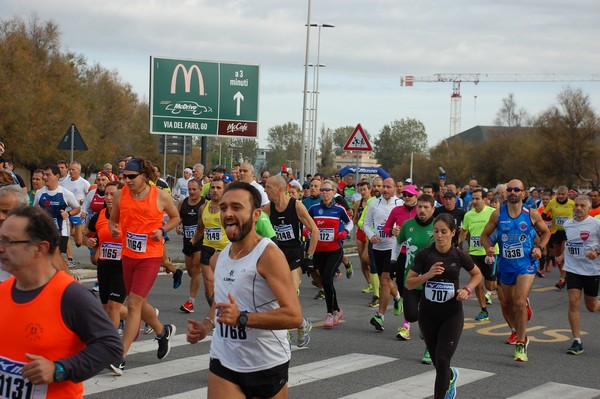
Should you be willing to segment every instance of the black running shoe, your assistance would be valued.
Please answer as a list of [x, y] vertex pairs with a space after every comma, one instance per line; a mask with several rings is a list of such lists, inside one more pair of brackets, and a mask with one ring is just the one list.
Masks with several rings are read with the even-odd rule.
[[171, 346], [169, 341], [176, 332], [176, 326], [171, 324], [166, 324], [163, 329], [163, 333], [162, 337], [157, 337], [156, 339], [158, 342], [158, 348], [157, 355], [158, 359], [163, 359], [169, 354]]

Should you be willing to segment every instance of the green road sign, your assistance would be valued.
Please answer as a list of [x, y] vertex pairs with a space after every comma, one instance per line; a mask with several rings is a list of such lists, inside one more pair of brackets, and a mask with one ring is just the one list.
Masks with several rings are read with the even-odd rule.
[[150, 133], [157, 134], [216, 135], [238, 137], [257, 137], [259, 77], [259, 66], [215, 62], [160, 58], [151, 57], [150, 90]]

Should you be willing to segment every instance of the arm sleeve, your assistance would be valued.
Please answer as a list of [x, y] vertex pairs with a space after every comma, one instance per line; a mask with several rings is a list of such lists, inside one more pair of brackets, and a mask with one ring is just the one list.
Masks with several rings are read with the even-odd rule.
[[64, 366], [68, 379], [75, 382], [81, 382], [95, 375], [110, 364], [119, 361], [123, 353], [123, 345], [115, 327], [111, 323], [106, 314], [93, 294], [77, 282], [74, 282], [68, 286], [63, 295], [61, 310], [64, 322], [86, 345], [82, 351], [70, 357], [57, 360]]
[[88, 214], [88, 215], [92, 213], [90, 208], [91, 204], [91, 202], [96, 192], [96, 190], [95, 189], [88, 192], [83, 202], [81, 211], [89, 213]]
[[392, 235], [392, 230], [394, 226], [396, 219], [396, 215], [398, 207], [396, 207], [391, 210], [389, 217], [386, 220], [386, 222], [384, 226], [384, 233], [390, 236]]
[[96, 229], [96, 224], [98, 219], [99, 213], [95, 214], [94, 215], [90, 220], [87, 227], [89, 231], [93, 232], [97, 232]]

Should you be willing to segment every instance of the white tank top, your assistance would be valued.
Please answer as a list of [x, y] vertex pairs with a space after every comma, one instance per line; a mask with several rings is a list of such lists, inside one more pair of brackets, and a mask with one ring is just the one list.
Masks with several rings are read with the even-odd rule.
[[[289, 342], [287, 338], [287, 330], [269, 330], [233, 327], [218, 323], [215, 316], [215, 328], [211, 345], [210, 356], [219, 360], [223, 366], [238, 372], [252, 372], [266, 370], [285, 363], [291, 359], [291, 351]], [[262, 238], [252, 251], [243, 258], [233, 260], [229, 257], [231, 244], [228, 244], [219, 256], [215, 269], [215, 302], [229, 302], [228, 293], [232, 293], [240, 311], [246, 311], [250, 313], [263, 312], [280, 307], [266, 280], [257, 272], [256, 265], [267, 245], [274, 244], [269, 238]]]

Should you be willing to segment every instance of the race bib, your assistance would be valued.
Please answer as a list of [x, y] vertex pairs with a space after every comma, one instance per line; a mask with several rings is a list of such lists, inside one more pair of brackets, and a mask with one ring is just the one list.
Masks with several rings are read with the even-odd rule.
[[42, 399], [46, 398], [48, 386], [46, 385], [33, 385], [29, 380], [22, 378], [22, 370], [26, 363], [19, 362], [0, 356], [0, 398], [23, 399]]
[[99, 259], [108, 260], [121, 260], [122, 249], [122, 245], [120, 243], [104, 242], [101, 245], [100, 250]]
[[323, 229], [319, 229], [319, 241], [333, 242], [335, 240], [334, 229], [332, 228], [321, 228]]
[[192, 239], [195, 234], [197, 230], [197, 225], [193, 225], [189, 226], [183, 226], [184, 237], [187, 239]]
[[565, 250], [571, 255], [575, 257], [580, 257], [585, 255], [583, 244], [582, 242], [569, 242], [568, 240], [565, 244]]
[[569, 218], [565, 216], [557, 216], [555, 219], [555, 224], [559, 226], [563, 226], [564, 224]]
[[471, 236], [470, 241], [470, 247], [473, 248], [478, 248], [482, 247], [480, 239], [480, 236]]
[[205, 233], [204, 233], [207, 240], [210, 241], [216, 242], [221, 241], [221, 237], [222, 229], [219, 227], [213, 227], [211, 228], [205, 228]]
[[454, 284], [449, 282], [427, 281], [424, 287], [424, 291], [426, 299], [432, 302], [441, 303], [446, 302], [451, 299], [455, 296], [455, 289]]
[[148, 236], [144, 234], [138, 234], [127, 232], [126, 239], [126, 244], [127, 248], [135, 252], [143, 253], [147, 252], [146, 251]]
[[379, 225], [375, 228], [377, 229], [377, 234], [379, 238], [387, 238], [388, 236], [384, 231], [384, 225]]
[[514, 259], [523, 258], [524, 256], [524, 250], [522, 245], [520, 244], [514, 244], [512, 245], [504, 245], [503, 248], [503, 257], [506, 259]]
[[275, 230], [276, 234], [276, 237], [278, 241], [287, 241], [294, 240], [295, 236], [292, 225], [275, 225], [277, 226], [273, 226]]

